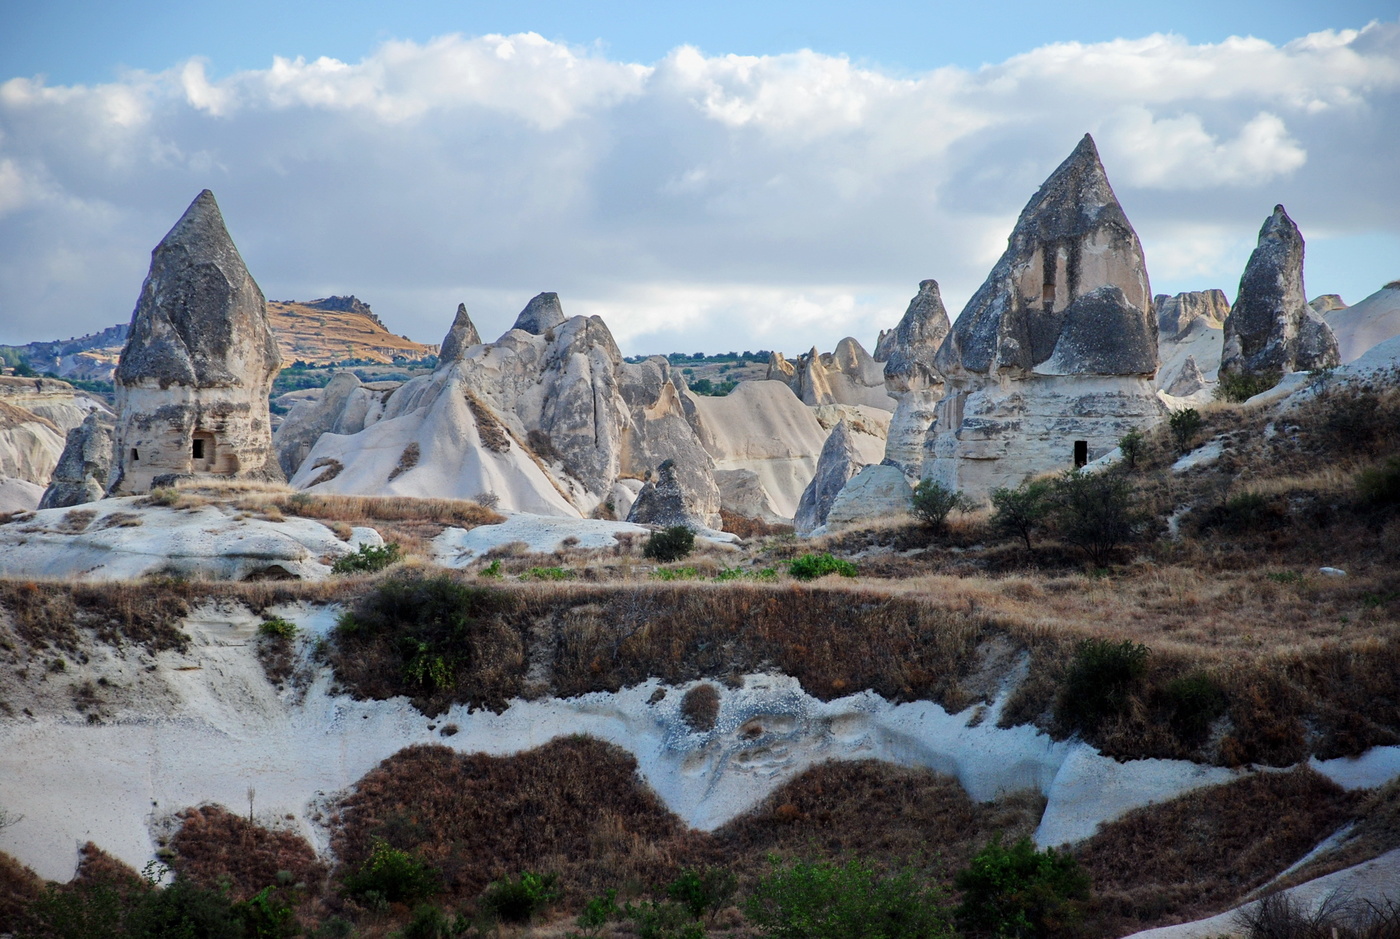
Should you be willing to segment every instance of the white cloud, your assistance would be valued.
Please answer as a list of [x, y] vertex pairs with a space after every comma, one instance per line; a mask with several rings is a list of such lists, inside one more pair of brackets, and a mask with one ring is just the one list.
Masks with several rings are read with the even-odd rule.
[[[152, 247], [200, 188], [214, 188], [243, 255], [268, 294], [283, 299], [352, 291], [375, 305], [395, 331], [437, 342], [462, 298], [488, 334], [503, 330], [530, 295], [558, 289], [569, 311], [604, 314], [627, 350], [830, 347], [847, 333], [869, 342], [896, 319], [921, 278], [936, 277], [954, 314], [1001, 251], [1015, 215], [1085, 130], [1094, 132], [1111, 178], [1144, 242], [1155, 287], [1234, 286], [1240, 253], [1276, 201], [1285, 201], [1303, 229], [1353, 235], [1400, 230], [1400, 184], [1392, 158], [1400, 141], [1400, 23], [1317, 33], [1278, 47], [1250, 37], [1200, 46], [1173, 35], [1047, 46], [974, 71], [952, 68], [900, 77], [812, 51], [773, 56], [709, 56], [683, 46], [653, 65], [624, 63], [528, 34], [386, 43], [360, 63], [301, 56], [215, 80], [197, 57], [160, 74], [132, 73], [107, 85], [62, 87], [17, 77], [0, 87], [0, 342], [96, 329], [129, 316]], [[1310, 287], [1363, 294], [1312, 274]]]

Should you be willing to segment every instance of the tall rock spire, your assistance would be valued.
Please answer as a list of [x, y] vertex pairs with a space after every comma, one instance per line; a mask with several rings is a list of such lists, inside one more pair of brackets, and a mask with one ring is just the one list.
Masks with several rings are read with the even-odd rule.
[[482, 342], [479, 332], [470, 317], [464, 303], [459, 304], [453, 323], [441, 345], [439, 355], [439, 367], [443, 367], [461, 359], [466, 350]]

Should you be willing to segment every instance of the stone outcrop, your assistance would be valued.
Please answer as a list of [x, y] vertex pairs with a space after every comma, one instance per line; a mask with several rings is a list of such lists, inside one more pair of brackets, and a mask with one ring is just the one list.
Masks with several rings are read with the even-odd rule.
[[1194, 356], [1188, 355], [1164, 389], [1167, 394], [1176, 397], [1188, 397], [1202, 390], [1206, 384], [1206, 379], [1197, 365]]
[[789, 361], [780, 353], [770, 354], [767, 379], [781, 381], [788, 385], [802, 402], [809, 405], [841, 404], [866, 405], [891, 410], [894, 403], [885, 391], [882, 366], [852, 337], [846, 337], [839, 342], [832, 353], [819, 353], [815, 347], [794, 361]]
[[951, 327], [936, 280], [921, 281], [918, 293], [910, 302], [902, 319], [895, 329], [883, 334], [877, 352], [883, 353], [885, 386], [888, 394], [897, 401], [888, 432], [885, 459], [893, 462], [909, 477], [917, 479], [921, 472], [925, 437], [936, 416], [936, 406], [944, 391], [944, 381], [934, 364], [936, 354]]
[[105, 404], [95, 396], [77, 390], [68, 382], [46, 378], [28, 378], [0, 376], [0, 401], [26, 411], [50, 422], [63, 433], [81, 425], [89, 414], [98, 413], [110, 419], [111, 413]]
[[1244, 375], [1276, 378], [1287, 373], [1335, 366], [1340, 363], [1336, 340], [1326, 322], [1307, 305], [1303, 282], [1304, 240], [1282, 205], [1277, 206], [1261, 228], [1258, 244], [1246, 266], [1234, 305], [1227, 319], [1220, 371], [1222, 375]]
[[1154, 301], [1160, 339], [1172, 339], [1183, 333], [1195, 322], [1202, 321], [1210, 328], [1222, 328], [1230, 310], [1230, 305], [1223, 291], [1218, 288], [1202, 291], [1183, 292], [1174, 296], [1156, 295]]
[[144, 492], [158, 476], [208, 474], [246, 478], [283, 479], [272, 448], [267, 396], [281, 364], [277, 344], [269, 326], [264, 296], [252, 278], [227, 231], [213, 194], [205, 189], [156, 248], [115, 376], [117, 416], [110, 494]]
[[[362, 394], [363, 383], [352, 371], [337, 372], [316, 397], [297, 403], [285, 417], [277, 429], [274, 440], [280, 467], [289, 479], [293, 477], [321, 436], [326, 433], [353, 434], [363, 429], [369, 409], [369, 396]], [[352, 399], [358, 399], [359, 408], [352, 404]]]
[[[714, 528], [695, 509], [696, 505], [708, 499], [708, 494], [696, 491], [684, 481], [684, 473], [674, 460], [662, 461], [656, 472], [656, 479], [646, 483], [636, 497], [626, 518], [631, 523], [664, 526], [685, 525], [693, 529]], [[714, 502], [718, 503], [718, 491], [716, 487]], [[714, 485], [712, 478], [709, 485]]]
[[39, 505], [41, 509], [67, 507], [95, 501], [105, 496], [113, 449], [113, 434], [111, 424], [97, 413], [91, 413], [81, 425], [68, 431], [65, 447]]
[[1394, 281], [1350, 307], [1336, 308], [1327, 313], [1327, 322], [1337, 340], [1339, 357], [1343, 364], [1352, 362], [1376, 346], [1400, 334], [1400, 281]]
[[466, 350], [483, 342], [480, 335], [469, 315], [464, 303], [459, 303], [453, 323], [440, 346], [439, 357], [439, 365], [458, 361], [462, 358]]
[[20, 480], [40, 487], [46, 485], [64, 449], [64, 435], [54, 423], [27, 410], [11, 405], [0, 399], [0, 478]]
[[1338, 294], [1324, 294], [1310, 300], [1308, 305], [1315, 313], [1325, 316], [1335, 311], [1345, 310], [1348, 306]]
[[847, 422], [841, 420], [832, 431], [822, 449], [814, 476], [802, 494], [794, 518], [794, 524], [798, 534], [807, 536], [826, 523], [831, 507], [846, 484], [865, 465], [855, 445]]
[[564, 324], [566, 319], [557, 293], [545, 292], [533, 297], [518, 316], [512, 328], [536, 335], [541, 335]]
[[1092, 139], [1087, 135], [1027, 204], [1010, 236], [1007, 249], [958, 318], [933, 360], [948, 386], [926, 440], [923, 475], [980, 499], [999, 486], [1016, 486], [1029, 477], [1090, 461], [1113, 449], [1124, 432], [1157, 423], [1165, 412], [1151, 384], [1158, 367], [1157, 323], [1140, 243], [1112, 190]]
[[882, 520], [898, 520], [909, 516], [912, 503], [913, 491], [901, 467], [888, 463], [866, 465], [848, 481], [832, 503], [825, 522], [825, 530], [832, 531]]

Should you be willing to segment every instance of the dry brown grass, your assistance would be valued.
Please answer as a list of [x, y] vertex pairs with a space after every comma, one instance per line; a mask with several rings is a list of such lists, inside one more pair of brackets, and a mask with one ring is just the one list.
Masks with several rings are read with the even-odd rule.
[[191, 584], [174, 583], [153, 589], [150, 585], [137, 582], [97, 583], [67, 583], [0, 580], [0, 602], [19, 638], [33, 649], [54, 648], [78, 655], [90, 636], [110, 646], [132, 641], [152, 652], [185, 648], [189, 639], [177, 626], [179, 618], [187, 614], [199, 588]]
[[18, 930], [21, 915], [42, 891], [44, 882], [30, 869], [8, 854], [0, 851], [0, 935]]
[[1076, 854], [1094, 882], [1096, 935], [1118, 935], [1144, 928], [1199, 918], [1226, 909], [1300, 859], [1319, 842], [1353, 817], [1359, 800], [1307, 768], [1281, 773], [1261, 773], [1231, 784], [1204, 789], [1160, 805], [1146, 806], [1102, 827]]
[[357, 313], [319, 309], [295, 302], [269, 301], [267, 305], [270, 325], [277, 341], [284, 366], [298, 360], [313, 364], [329, 364], [351, 358], [365, 359], [389, 364], [396, 356], [414, 359], [428, 355], [433, 348], [391, 333], [376, 321]]
[[206, 805], [181, 811], [182, 824], [169, 845], [175, 854], [174, 867], [178, 874], [202, 886], [216, 888], [227, 883], [230, 897], [235, 901], [247, 899], [266, 887], [279, 884], [279, 872], [285, 872], [290, 884], [304, 884], [307, 898], [319, 895], [328, 871], [305, 838], [291, 832], [272, 830], [250, 822], [218, 805]]
[[483, 446], [496, 453], [507, 453], [510, 448], [510, 436], [499, 420], [487, 405], [483, 402], [469, 389], [464, 389], [465, 400], [475, 419], [479, 438]]

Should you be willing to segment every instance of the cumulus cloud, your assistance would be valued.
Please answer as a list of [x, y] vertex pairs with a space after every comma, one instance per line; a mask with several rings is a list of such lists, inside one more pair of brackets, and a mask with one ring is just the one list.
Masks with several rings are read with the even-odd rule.
[[[1094, 133], [1114, 185], [1142, 238], [1157, 290], [1233, 285], [1252, 236], [1275, 202], [1284, 201], [1304, 230], [1351, 238], [1400, 230], [1394, 160], [1400, 113], [1400, 23], [1318, 33], [1278, 47], [1249, 37], [1199, 46], [1173, 35], [1041, 47], [995, 65], [898, 76], [812, 51], [773, 56], [709, 56], [683, 46], [654, 64], [623, 63], [531, 34], [388, 42], [357, 64], [317, 57], [276, 58], [269, 67], [212, 80], [202, 58], [97, 86], [54, 86], [33, 77], [0, 77], [0, 342], [96, 330], [129, 316], [151, 249], [201, 187], [213, 188], [248, 265], [271, 298], [288, 299], [352, 292], [370, 301], [396, 331], [436, 342], [463, 299], [487, 334], [502, 332], [534, 292], [559, 290], [569, 312], [603, 314], [628, 352], [771, 347], [791, 352], [853, 334], [867, 344], [896, 320], [922, 278], [937, 277], [954, 314], [1001, 251], [1017, 212], [1086, 130]], [[1336, 275], [1381, 283], [1398, 272], [1337, 269]], [[1357, 292], [1310, 271], [1313, 289]]]

